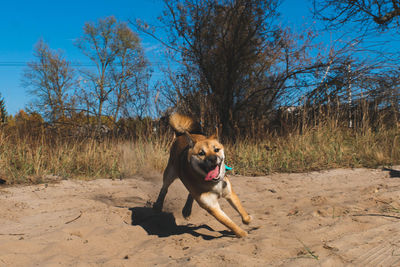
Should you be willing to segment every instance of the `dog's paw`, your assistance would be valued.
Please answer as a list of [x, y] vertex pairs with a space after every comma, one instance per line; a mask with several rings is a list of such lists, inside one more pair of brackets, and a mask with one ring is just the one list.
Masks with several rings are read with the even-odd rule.
[[190, 208], [189, 208], [185, 206], [182, 210], [182, 214], [185, 219], [188, 219], [190, 216], [192, 211], [190, 206]]
[[249, 236], [248, 235], [248, 233], [246, 231], [242, 230], [239, 232], [237, 232], [235, 233], [237, 237], [242, 238]]
[[248, 217], [242, 218], [242, 222], [247, 225], [250, 224], [250, 223], [252, 220], [253, 219], [251, 215], [246, 216]]

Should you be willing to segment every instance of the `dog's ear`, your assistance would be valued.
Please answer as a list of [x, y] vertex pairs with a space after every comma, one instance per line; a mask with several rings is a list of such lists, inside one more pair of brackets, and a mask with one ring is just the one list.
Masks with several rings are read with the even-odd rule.
[[194, 146], [194, 142], [192, 136], [186, 131], [185, 130], [184, 134], [188, 142], [188, 144], [189, 148], [193, 148]]
[[213, 134], [208, 138], [213, 139], [214, 139], [218, 140], [219, 138], [218, 127], [215, 128], [215, 133]]

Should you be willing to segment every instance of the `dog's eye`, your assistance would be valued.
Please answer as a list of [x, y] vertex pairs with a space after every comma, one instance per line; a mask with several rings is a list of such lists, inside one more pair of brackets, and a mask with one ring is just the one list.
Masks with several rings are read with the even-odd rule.
[[219, 148], [215, 148], [214, 151], [216, 153], [220, 151], [220, 149]]
[[200, 156], [204, 156], [205, 154], [206, 153], [202, 150], [197, 154]]

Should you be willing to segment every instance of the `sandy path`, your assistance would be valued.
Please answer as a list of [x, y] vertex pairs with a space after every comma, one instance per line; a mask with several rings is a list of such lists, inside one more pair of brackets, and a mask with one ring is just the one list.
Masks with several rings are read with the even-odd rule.
[[[242, 227], [250, 232], [247, 238], [241, 240], [231, 236], [224, 227], [195, 204], [191, 218], [187, 222], [180, 213], [186, 198], [186, 191], [178, 180], [172, 185], [165, 201], [165, 212], [156, 215], [149, 206], [156, 198], [161, 182], [161, 175], [119, 180], [65, 181], [55, 184], [0, 188], [0, 266], [157, 266], [264, 266], [268, 265], [281, 266], [360, 266], [400, 266], [400, 171], [392, 171], [357, 169], [352, 170], [335, 170], [302, 174], [278, 174], [262, 177], [231, 177], [234, 188], [246, 208], [253, 216], [254, 220], [251, 225]], [[225, 201], [221, 200], [222, 208], [239, 224], [240, 218]]]

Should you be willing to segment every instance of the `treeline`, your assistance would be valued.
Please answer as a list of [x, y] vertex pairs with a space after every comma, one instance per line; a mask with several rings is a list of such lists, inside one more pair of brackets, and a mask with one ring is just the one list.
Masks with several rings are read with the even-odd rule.
[[[86, 65], [67, 60], [61, 51], [52, 50], [44, 40], [39, 40], [34, 49], [35, 60], [27, 64], [22, 80], [33, 101], [24, 110], [29, 114], [40, 114], [44, 123], [54, 128], [69, 129], [71, 133], [83, 131], [101, 132], [111, 128], [115, 134], [132, 135], [143, 128], [160, 129], [160, 120], [171, 112], [177, 111], [197, 117], [206, 132], [214, 131], [217, 126], [222, 138], [233, 140], [244, 137], [261, 139], [271, 134], [284, 134], [307, 127], [312, 127], [326, 120], [335, 120], [342, 126], [357, 129], [385, 126], [397, 126], [399, 121], [400, 97], [399, 89], [400, 75], [398, 66], [400, 62], [397, 51], [366, 48], [374, 45], [370, 36], [379, 31], [387, 34], [398, 33], [398, 7], [387, 1], [362, 2], [354, 1], [313, 1], [314, 17], [319, 19], [319, 27], [313, 27], [297, 32], [282, 23], [282, 18], [278, 11], [280, 2], [276, 0], [162, 0], [166, 8], [159, 18], [160, 27], [154, 27], [140, 20], [121, 22], [114, 17], [108, 17], [84, 24], [82, 36], [76, 39], [75, 44], [90, 63]], [[139, 33], [152, 36], [164, 46], [166, 67], [158, 69], [165, 74], [160, 80], [151, 79], [152, 67], [146, 58], [140, 42]], [[317, 40], [324, 28], [336, 34], [350, 25], [360, 30], [326, 44]]]
[[98, 124], [98, 118], [94, 116], [86, 116], [84, 112], [77, 113], [69, 117], [61, 117], [55, 122], [49, 123], [38, 113], [34, 112], [28, 113], [21, 109], [16, 115], [10, 115], [6, 116], [4, 122], [0, 123], [0, 131], [16, 140], [30, 136], [43, 137], [49, 139], [73, 140], [71, 141], [90, 139], [104, 140], [105, 139], [137, 140], [140, 138], [150, 138], [158, 135], [162, 135], [170, 131], [167, 126], [167, 123], [147, 117], [141, 118], [121, 118], [115, 122], [109, 116], [102, 116], [100, 126]]

